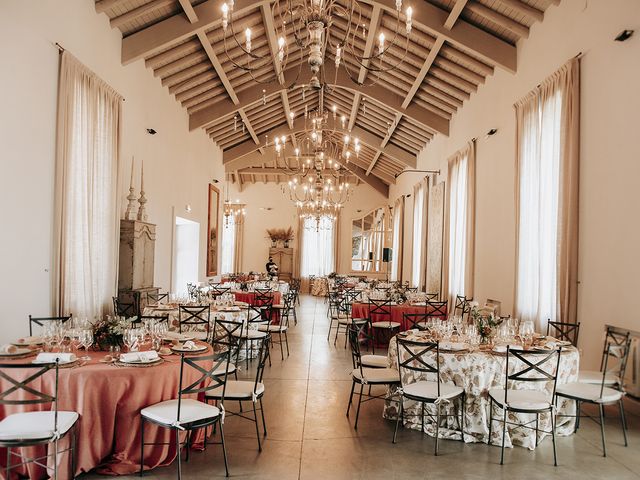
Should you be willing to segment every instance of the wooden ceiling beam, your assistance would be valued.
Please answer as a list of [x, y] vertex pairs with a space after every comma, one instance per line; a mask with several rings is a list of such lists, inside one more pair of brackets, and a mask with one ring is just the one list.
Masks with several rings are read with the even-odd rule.
[[192, 5], [190, 1], [191, 0], [178, 0], [188, 20], [192, 23], [193, 23], [197, 22], [198, 18]]
[[135, 20], [142, 16], [147, 15], [155, 11], [173, 4], [175, 0], [153, 0], [152, 2], [145, 4], [116, 17], [110, 19], [110, 24], [111, 28], [118, 28], [127, 23]]
[[279, 83], [284, 86], [284, 76], [282, 70], [282, 66], [278, 58], [278, 51], [279, 51], [273, 19], [273, 12], [270, 3], [262, 3], [261, 8], [262, 16], [271, 54], [274, 70]]
[[493, 22], [508, 30], [520, 38], [528, 38], [529, 34], [529, 28], [525, 25], [523, 25], [504, 15], [477, 2], [470, 2], [467, 6], [468, 10]]
[[380, 145], [380, 150], [377, 151], [374, 157], [366, 171], [366, 175], [370, 175], [377, 162], [398, 126], [400, 121], [402, 118], [402, 114], [398, 113], [395, 118], [394, 121], [388, 130], [386, 135], [383, 139]]
[[[180, 13], [157, 23], [126, 37], [122, 41], [121, 62], [125, 65], [135, 61], [152, 55], [174, 44], [179, 43], [194, 35], [199, 31], [204, 31], [221, 22], [222, 16], [221, 8], [223, 0], [207, 0], [193, 8], [199, 21], [192, 23]], [[239, 16], [246, 12], [257, 8], [263, 3], [269, 3], [269, 0], [235, 0], [234, 15]]]
[[[376, 33], [380, 24], [381, 10], [380, 6], [374, 3], [369, 24], [369, 30], [367, 36], [366, 43], [364, 48], [363, 57], [370, 57], [372, 53], [376, 38]], [[368, 72], [367, 67], [370, 60], [363, 60], [363, 64], [360, 68], [358, 76], [358, 82], [362, 84], [365, 80]]]
[[451, 30], [455, 24], [467, 3], [469, 0], [457, 0], [444, 24], [445, 28]]
[[444, 38], [438, 37], [428, 55], [420, 71], [416, 77], [410, 89], [402, 103], [402, 107], [406, 108], [411, 102], [427, 74], [440, 51], [440, 50], [444, 43]]
[[379, 178], [375, 176], [370, 176], [366, 175], [366, 171], [361, 167], [351, 162], [344, 167], [361, 180], [373, 188], [385, 197], [388, 198], [389, 196], [389, 185], [384, 182]]
[[112, 8], [117, 7], [130, 0], [102, 0], [95, 3], [95, 9], [97, 13], [102, 13]]
[[[436, 36], [443, 36], [448, 42], [474, 52], [485, 60], [515, 74], [517, 67], [517, 50], [515, 46], [463, 20], [458, 19], [455, 24], [455, 28], [449, 29], [444, 25], [449, 17], [449, 12], [427, 2], [421, 2], [419, 8], [414, 8], [413, 15], [413, 22], [422, 26]], [[396, 10], [395, 0], [362, 0], [373, 5], [378, 4], [384, 9], [393, 14]]]
[[348, 130], [350, 130], [354, 127], [357, 116], [361, 101], [361, 97], [360, 93], [356, 93], [354, 96], [349, 117], [348, 124]]
[[544, 12], [523, 2], [520, 0], [499, 0], [497, 1], [507, 7], [511, 8], [519, 13], [528, 17], [536, 21], [542, 22], [544, 19]]

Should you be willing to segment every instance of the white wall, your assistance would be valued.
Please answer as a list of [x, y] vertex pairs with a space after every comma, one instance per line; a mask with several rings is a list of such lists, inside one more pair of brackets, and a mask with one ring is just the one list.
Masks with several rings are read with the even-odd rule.
[[[515, 118], [513, 104], [578, 52], [583, 52], [581, 95], [580, 262], [579, 318], [581, 325], [580, 341], [587, 367], [596, 367], [599, 359], [604, 323], [639, 329], [635, 297], [639, 286], [637, 273], [640, 262], [640, 223], [637, 219], [640, 208], [640, 197], [636, 194], [640, 169], [640, 144], [637, 140], [640, 74], [640, 3], [636, 0], [591, 1], [565, 0], [557, 7], [549, 7], [543, 22], [532, 27], [530, 37], [518, 46], [518, 74], [513, 75], [498, 69], [470, 99], [452, 121], [450, 137], [439, 135], [418, 158], [418, 169], [440, 168], [446, 177], [446, 159], [473, 137], [477, 137], [477, 197], [475, 287], [476, 298], [483, 300], [488, 297], [501, 299], [505, 313], [513, 307], [515, 260], [515, 213], [514, 204]], [[405, 174], [391, 190], [390, 201], [409, 192], [420, 176]], [[636, 35], [623, 44], [612, 39], [624, 28], [636, 29]], [[406, 220], [408, 253], [410, 245], [412, 199], [408, 199]], [[495, 126], [499, 133], [487, 139], [484, 134]]]
[[[121, 150], [121, 190], [123, 199], [127, 192], [132, 154], [138, 163], [136, 177], [139, 189], [139, 161], [145, 160], [145, 187], [149, 220], [157, 225], [155, 284], [167, 290], [170, 284], [174, 213], [206, 226], [208, 183], [213, 177], [222, 178], [221, 152], [203, 131], [188, 132], [188, 115], [141, 61], [125, 67], [120, 64], [121, 36], [119, 30], [110, 28], [108, 17], [96, 14], [91, 0], [2, 0], [0, 4], [0, 55], [6, 64], [0, 79], [0, 140], [1, 152], [0, 201], [5, 208], [0, 239], [0, 301], [2, 305], [0, 343], [25, 334], [28, 314], [43, 315], [51, 313], [51, 293], [52, 233], [57, 83], [59, 54], [53, 43], [58, 42], [124, 96]], [[206, 227], [200, 229], [200, 279], [204, 278], [206, 251]], [[145, 130], [152, 127], [159, 133], [150, 137]], [[191, 212], [184, 211], [187, 204], [191, 205]]]

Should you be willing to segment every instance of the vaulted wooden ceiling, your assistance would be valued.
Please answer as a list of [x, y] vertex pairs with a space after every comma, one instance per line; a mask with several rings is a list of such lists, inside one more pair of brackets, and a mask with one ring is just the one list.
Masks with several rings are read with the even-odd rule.
[[[361, 140], [362, 149], [358, 158], [351, 157], [348, 167], [354, 176], [385, 194], [398, 173], [407, 167], [415, 167], [417, 155], [437, 133], [448, 135], [450, 119], [497, 67], [515, 72], [517, 63], [516, 41], [527, 37], [532, 23], [543, 20], [546, 8], [560, 0], [405, 0], [404, 5], [413, 7], [413, 27], [405, 60], [396, 70], [379, 74], [374, 86], [369, 72], [352, 61], [348, 66], [362, 85], [352, 82], [342, 66], [337, 73], [333, 70], [333, 52], [326, 52], [326, 78], [332, 85], [321, 97], [317, 91], [286, 88], [301, 70], [307, 76], [297, 83], [308, 81], [308, 67], [299, 65], [307, 59], [288, 61], [286, 71], [279, 71], [276, 60], [277, 49], [272, 0], [236, 0], [234, 12], [236, 32], [251, 27], [253, 52], [274, 60], [253, 74], [234, 67], [225, 52], [221, 22], [222, 0], [95, 0], [96, 11], [108, 15], [112, 27], [122, 31], [122, 64], [142, 59], [188, 112], [190, 129], [202, 128], [223, 150], [224, 167], [236, 183], [284, 180], [283, 165], [270, 148], [263, 148], [266, 135], [300, 136], [303, 129], [305, 104], [310, 111], [321, 101], [328, 107], [336, 106], [340, 115], [348, 117], [348, 129]], [[395, 0], [361, 0], [368, 34], [355, 45], [359, 55], [370, 56], [380, 30], [392, 39], [396, 21]], [[293, 41], [289, 39], [289, 59], [301, 58]], [[346, 30], [344, 19], [336, 19], [332, 28], [337, 33]], [[243, 52], [237, 46], [228, 52], [231, 58], [238, 58]], [[276, 81], [264, 84], [255, 81], [271, 78]], [[338, 0], [345, 5], [351, 0]]]

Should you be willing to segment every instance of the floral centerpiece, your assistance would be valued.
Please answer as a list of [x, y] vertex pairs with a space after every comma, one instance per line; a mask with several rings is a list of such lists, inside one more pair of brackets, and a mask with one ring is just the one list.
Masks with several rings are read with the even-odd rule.
[[496, 327], [502, 323], [502, 319], [498, 317], [495, 317], [493, 313], [486, 315], [482, 315], [477, 302], [472, 302], [471, 304], [470, 315], [477, 329], [482, 344], [490, 343], [491, 339], [496, 335]]
[[276, 247], [278, 241], [282, 241], [285, 248], [288, 248], [289, 244], [294, 238], [294, 231], [292, 227], [288, 227], [287, 229], [267, 229], [267, 233], [268, 237], [272, 242], [272, 247]]
[[406, 302], [407, 298], [407, 289], [401, 286], [393, 286], [388, 292], [388, 297], [391, 302], [398, 304], [402, 304]]
[[93, 332], [95, 345], [101, 350], [109, 350], [110, 347], [122, 347], [124, 343], [123, 340], [124, 331], [129, 328], [132, 322], [135, 318], [130, 318], [106, 316], [104, 319], [99, 320], [93, 324]]

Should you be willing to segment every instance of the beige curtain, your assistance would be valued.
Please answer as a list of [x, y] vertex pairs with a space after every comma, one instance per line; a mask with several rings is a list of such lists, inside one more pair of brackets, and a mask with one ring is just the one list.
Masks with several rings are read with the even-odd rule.
[[404, 231], [404, 212], [405, 198], [404, 195], [395, 200], [392, 216], [393, 224], [392, 251], [391, 274], [391, 280], [398, 281], [403, 281], [403, 253]]
[[411, 284], [421, 290], [425, 288], [426, 282], [426, 267], [427, 263], [426, 254], [427, 242], [428, 220], [429, 179], [429, 178], [427, 177], [414, 186], [413, 192], [414, 206], [413, 216], [412, 257], [412, 265]]
[[234, 227], [234, 243], [233, 272], [236, 273], [242, 272], [243, 246], [243, 242], [244, 222], [237, 224], [234, 222], [233, 229]]
[[117, 291], [117, 274], [119, 234], [119, 208], [117, 191], [122, 97], [65, 50], [62, 55], [60, 68], [58, 100], [55, 206], [54, 310], [59, 314], [68, 313], [91, 318], [110, 312], [111, 298]]
[[467, 146], [454, 154], [448, 161], [448, 173], [446, 185], [447, 189], [445, 215], [445, 237], [443, 243], [444, 250], [443, 261], [443, 281], [442, 296], [449, 300], [450, 305], [454, 304], [456, 295], [464, 295], [472, 298], [474, 294], [475, 227], [475, 141], [470, 141]]
[[539, 329], [544, 328], [548, 319], [575, 323], [577, 317], [578, 255], [579, 138], [580, 70], [579, 59], [573, 58], [515, 105], [516, 115], [516, 202], [517, 230], [515, 310], [519, 318], [534, 321]]

